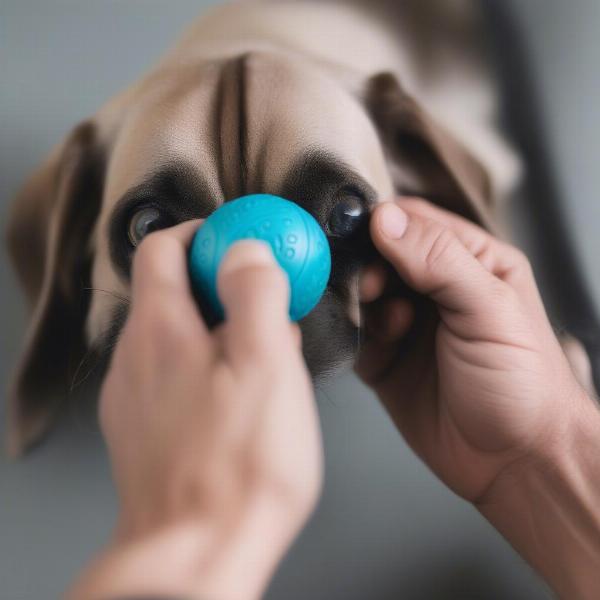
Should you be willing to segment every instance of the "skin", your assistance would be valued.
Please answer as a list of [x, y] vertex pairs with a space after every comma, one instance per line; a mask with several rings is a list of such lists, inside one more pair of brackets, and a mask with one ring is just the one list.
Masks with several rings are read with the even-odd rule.
[[190, 597], [230, 599], [259, 598], [276, 565], [310, 514], [320, 491], [322, 472], [322, 449], [312, 385], [302, 357], [299, 330], [288, 318], [289, 292], [286, 276], [277, 266], [268, 247], [258, 242], [240, 242], [226, 255], [219, 273], [218, 287], [228, 318], [226, 324], [211, 334], [204, 325], [190, 292], [187, 273], [186, 249], [199, 223], [192, 221], [147, 237], [138, 250], [134, 264], [131, 314], [125, 327], [100, 396], [100, 418], [110, 455], [121, 508], [112, 543], [90, 566], [70, 592], [69, 598], [105, 598], [160, 593]]
[[[101, 397], [101, 418], [113, 464], [122, 509], [113, 544], [92, 564], [69, 596], [75, 600], [153, 591], [202, 598], [258, 598], [279, 560], [315, 505], [322, 474], [321, 447], [312, 393], [300, 355], [297, 330], [286, 321], [287, 289], [268, 255], [258, 268], [252, 242], [231, 251], [220, 275], [221, 292], [230, 317], [223, 329], [208, 335], [190, 301], [185, 274], [185, 247], [192, 229], [185, 225], [151, 236], [135, 259], [133, 308]], [[417, 199], [403, 199], [376, 207], [371, 222], [371, 236], [380, 253], [406, 283], [436, 304], [438, 317], [412, 357], [398, 361], [396, 351], [414, 316], [406, 301], [384, 296], [389, 277], [379, 264], [365, 271], [361, 290], [371, 334], [356, 370], [376, 391], [394, 422], [417, 454], [452, 489], [476, 507], [544, 577], [560, 597], [585, 600], [599, 597], [600, 533], [598, 458], [600, 447], [600, 411], [576, 379], [548, 321], [528, 260], [516, 249], [497, 240], [470, 223]]]
[[600, 525], [598, 473], [600, 444], [600, 410], [578, 382], [548, 320], [528, 259], [518, 249], [497, 240], [459, 217], [418, 199], [405, 199], [376, 208], [370, 230], [378, 250], [407, 284], [434, 301], [440, 318], [414, 355], [397, 362], [393, 351], [411, 323], [411, 307], [399, 301], [378, 302], [386, 283], [380, 266], [372, 269], [363, 283], [363, 296], [370, 301], [370, 317], [375, 333], [356, 370], [372, 386], [410, 446], [446, 485], [474, 505], [513, 545], [533, 565], [562, 599], [592, 599], [600, 596]]

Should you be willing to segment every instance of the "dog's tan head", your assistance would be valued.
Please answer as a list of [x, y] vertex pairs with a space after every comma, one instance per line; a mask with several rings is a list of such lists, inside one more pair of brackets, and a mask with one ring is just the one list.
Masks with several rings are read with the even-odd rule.
[[217, 60], [164, 67], [108, 105], [94, 117], [75, 128], [25, 186], [15, 203], [8, 232], [11, 255], [32, 308], [31, 322], [11, 396], [11, 447], [16, 452], [35, 442], [47, 428], [67, 393], [86, 348], [109, 346], [126, 312], [131, 261], [137, 245], [148, 232], [188, 219], [206, 216], [223, 202], [245, 194], [263, 192], [281, 195], [299, 203], [316, 217], [330, 239], [333, 255], [333, 273], [326, 295], [315, 311], [303, 323], [306, 359], [316, 377], [355, 355], [358, 336], [356, 272], [371, 252], [365, 229], [371, 205], [396, 193], [418, 193], [474, 220], [485, 219], [490, 192], [486, 172], [402, 90], [400, 83], [391, 74], [376, 74], [356, 85], [296, 56], [263, 51]]

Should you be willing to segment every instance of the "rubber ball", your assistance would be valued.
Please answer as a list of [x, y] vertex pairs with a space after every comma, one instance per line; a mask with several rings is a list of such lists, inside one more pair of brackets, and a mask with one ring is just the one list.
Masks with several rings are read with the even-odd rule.
[[189, 252], [189, 267], [192, 284], [196, 293], [206, 301], [218, 319], [226, 318], [217, 290], [217, 275], [220, 263], [231, 245], [240, 240], [247, 239], [261, 240], [269, 244], [276, 260], [288, 277], [291, 291], [289, 313], [291, 320], [299, 321], [311, 312], [319, 302], [327, 286], [331, 270], [331, 253], [327, 238], [319, 224], [312, 215], [295, 203], [276, 196], [265, 194], [256, 194], [226, 202], [207, 218], [195, 235]]

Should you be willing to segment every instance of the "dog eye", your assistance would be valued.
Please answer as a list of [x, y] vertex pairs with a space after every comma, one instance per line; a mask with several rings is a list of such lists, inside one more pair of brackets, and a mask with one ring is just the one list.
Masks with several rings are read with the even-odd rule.
[[145, 207], [138, 210], [131, 216], [128, 226], [128, 236], [130, 244], [134, 247], [138, 246], [146, 235], [154, 231], [165, 228], [169, 226], [167, 220], [160, 210], [154, 207]]
[[333, 235], [343, 237], [348, 236], [355, 232], [363, 221], [366, 214], [365, 202], [357, 195], [347, 194], [338, 201], [331, 212], [328, 224], [329, 231]]

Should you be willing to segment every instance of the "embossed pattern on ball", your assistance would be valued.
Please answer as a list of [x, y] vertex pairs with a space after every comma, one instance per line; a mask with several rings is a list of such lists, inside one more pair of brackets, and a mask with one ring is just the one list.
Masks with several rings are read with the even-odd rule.
[[210, 215], [195, 235], [190, 251], [189, 264], [192, 283], [197, 293], [206, 299], [219, 318], [224, 318], [223, 308], [217, 294], [217, 274], [220, 263], [229, 247], [237, 241], [244, 239], [258, 239], [269, 243], [276, 259], [288, 276], [291, 291], [290, 308], [290, 318], [295, 321], [302, 319], [317, 305], [327, 286], [331, 269], [331, 256], [328, 240], [316, 220], [306, 211], [296, 204], [280, 197], [264, 194], [243, 197], [226, 203]]

